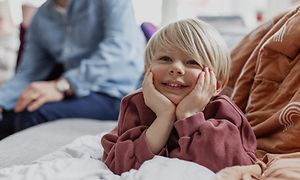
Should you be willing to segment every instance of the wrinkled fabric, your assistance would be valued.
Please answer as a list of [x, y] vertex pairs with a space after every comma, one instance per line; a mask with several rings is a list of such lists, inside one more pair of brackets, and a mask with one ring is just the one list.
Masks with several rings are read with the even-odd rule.
[[299, 153], [279, 154], [269, 154], [269, 153], [264, 156], [263, 160], [258, 162], [254, 165], [246, 166], [237, 166], [226, 168], [222, 170], [216, 174], [215, 180], [300, 180], [300, 153]]
[[205, 167], [192, 162], [182, 160], [175, 158], [169, 158], [158, 156], [156, 156], [152, 159], [144, 162], [139, 170], [132, 170], [124, 173], [120, 176], [112, 173], [102, 161], [103, 149], [100, 143], [100, 140], [104, 133], [95, 135], [87, 135], [76, 138], [73, 142], [69, 143], [55, 151], [44, 156], [30, 164], [24, 165], [16, 165], [0, 169], [0, 180], [78, 180], [169, 180], [167, 179], [176, 180], [180, 180], [184, 179], [193, 180], [199, 180], [199, 177], [204, 180], [213, 180], [216, 174]]
[[278, 15], [260, 26], [243, 39], [231, 53], [232, 57], [232, 67], [228, 87], [233, 88], [232, 100], [238, 105], [245, 114], [257, 138], [257, 147], [256, 156], [260, 159], [267, 153], [272, 153], [276, 154], [297, 152], [300, 151], [299, 136], [300, 138], [300, 93], [299, 89], [300, 65], [299, 59], [300, 45], [300, 9], [297, 5], [290, 10]]

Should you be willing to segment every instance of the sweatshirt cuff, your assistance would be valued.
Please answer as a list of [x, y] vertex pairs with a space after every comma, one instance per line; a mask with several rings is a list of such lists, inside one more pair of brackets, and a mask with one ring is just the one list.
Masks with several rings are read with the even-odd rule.
[[174, 123], [174, 127], [175, 127], [178, 133], [179, 137], [190, 136], [199, 130], [200, 125], [204, 123], [202, 122], [205, 122], [205, 118], [203, 112], [202, 112], [195, 114], [189, 117], [179, 120], [178, 120]]

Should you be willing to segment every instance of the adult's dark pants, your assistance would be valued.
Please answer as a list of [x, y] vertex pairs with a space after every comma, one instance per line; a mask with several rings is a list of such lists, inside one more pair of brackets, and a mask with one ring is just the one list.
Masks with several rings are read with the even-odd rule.
[[45, 122], [57, 120], [65, 118], [84, 118], [102, 120], [117, 120], [120, 108], [120, 104], [121, 100], [116, 98], [111, 97], [105, 94], [99, 93], [91, 93], [90, 95], [82, 98], [77, 98], [74, 96], [68, 97], [61, 101], [52, 103], [47, 103], [42, 106], [34, 112], [29, 112], [26, 110], [22, 111], [24, 112], [16, 113], [13, 111], [4, 111], [2, 120], [0, 122], [0, 140], [14, 133], [35, 125], [40, 124]]

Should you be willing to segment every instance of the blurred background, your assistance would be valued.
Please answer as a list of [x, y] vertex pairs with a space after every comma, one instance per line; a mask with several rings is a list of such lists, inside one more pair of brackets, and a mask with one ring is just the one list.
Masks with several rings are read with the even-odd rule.
[[[132, 0], [134, 7], [136, 16], [136, 20], [138, 24], [145, 22], [151, 22], [158, 28], [172, 21], [184, 18], [195, 17], [206, 21], [215, 27], [223, 36], [230, 47], [238, 41], [242, 37], [251, 30], [258, 26], [262, 22], [297, 3], [300, 3], [300, 0]], [[7, 0], [10, 4], [13, 19], [16, 25], [20, 24], [22, 22], [28, 24], [29, 19], [34, 13], [34, 11], [29, 11], [30, 7], [38, 7], [47, 0]]]
[[[273, 15], [286, 8], [291, 6], [291, 4], [299, 2], [299, 0], [132, 0], [135, 9], [137, 22], [140, 23], [147, 21], [151, 22], [157, 26], [161, 26], [171, 21], [179, 19], [188, 17], [207, 16], [237, 16], [241, 17], [244, 22], [246, 26], [253, 27], [257, 26], [257, 23]], [[11, 5], [11, 9], [15, 23], [18, 24], [22, 21], [22, 11], [21, 6], [24, 4], [32, 6], [38, 7], [47, 0], [8, 0]]]
[[[135, 9], [137, 22], [141, 23], [144, 21], [149, 21], [153, 23], [157, 26], [161, 26], [170, 21], [174, 20], [188, 17], [207, 16], [240, 16], [244, 21], [246, 26], [252, 27], [257, 25], [258, 21], [262, 20], [269, 17], [290, 6], [294, 3], [299, 2], [299, 0], [132, 0]], [[22, 15], [21, 8], [22, 4], [25, 4], [38, 7], [47, 0], [8, 0], [11, 5], [12, 12], [14, 19], [15, 23], [20, 23], [22, 20]]]

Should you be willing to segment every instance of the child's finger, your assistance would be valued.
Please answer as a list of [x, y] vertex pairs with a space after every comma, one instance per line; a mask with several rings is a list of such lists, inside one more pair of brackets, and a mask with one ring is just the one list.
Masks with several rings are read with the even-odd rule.
[[151, 73], [150, 72], [152, 71], [148, 70], [147, 71], [145, 74], [144, 79], [142, 84], [143, 88], [149, 80], [150, 78], [150, 80], [153, 78], [150, 77], [149, 79], [149, 77]]
[[153, 73], [150, 71], [148, 71], [145, 75], [144, 80], [142, 85], [143, 91], [146, 94], [151, 93], [154, 89], [155, 91], [155, 87], [153, 83]]
[[213, 86], [215, 92], [217, 86], [217, 82], [215, 74], [211, 69], [210, 73], [211, 81], [211, 86]]
[[206, 90], [207, 91], [210, 87], [211, 79], [210, 74], [209, 70], [210, 71], [208, 67], [206, 67], [204, 68], [205, 74], [204, 86], [204, 90]]
[[153, 85], [153, 74], [150, 70], [149, 74], [148, 79], [149, 84]]
[[205, 72], [203, 71], [201, 72], [200, 72], [197, 83], [196, 87], [199, 88], [197, 91], [202, 92], [204, 84], [205, 76]]

